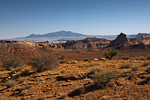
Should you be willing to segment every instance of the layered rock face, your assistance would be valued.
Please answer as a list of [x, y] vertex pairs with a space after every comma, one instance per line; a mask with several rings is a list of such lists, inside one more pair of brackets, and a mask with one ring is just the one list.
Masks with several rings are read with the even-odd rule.
[[121, 35], [118, 35], [116, 39], [110, 42], [109, 47], [114, 47], [119, 45], [124, 44], [128, 42], [130, 42], [126, 35], [122, 33], [119, 34]]

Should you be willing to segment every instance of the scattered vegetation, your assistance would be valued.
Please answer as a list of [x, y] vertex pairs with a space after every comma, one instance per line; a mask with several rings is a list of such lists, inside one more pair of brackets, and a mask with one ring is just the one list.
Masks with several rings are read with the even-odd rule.
[[54, 54], [50, 53], [51, 54], [45, 53], [38, 55], [33, 58], [32, 59], [31, 65], [35, 68], [36, 68], [38, 72], [41, 72], [46, 70], [50, 70], [57, 67], [58, 63], [58, 61]]
[[123, 56], [123, 60], [129, 60], [131, 58], [129, 56], [125, 56], [124, 58]]
[[114, 49], [112, 50], [110, 47], [107, 52], [104, 53], [105, 58], [110, 60], [115, 56], [118, 54], [118, 50]]
[[8, 87], [11, 87], [17, 84], [15, 80], [8, 80], [6, 83], [7, 88]]

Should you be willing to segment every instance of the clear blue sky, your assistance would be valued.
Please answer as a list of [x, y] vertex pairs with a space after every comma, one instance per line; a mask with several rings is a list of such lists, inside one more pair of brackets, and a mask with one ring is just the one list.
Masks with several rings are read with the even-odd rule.
[[64, 30], [90, 35], [116, 35], [120, 33], [121, 32], [128, 34], [136, 34], [140, 32], [145, 32], [150, 33], [150, 0], [0, 0], [0, 39], [7, 38], [22, 37], [27, 36], [33, 33], [36, 34], [43, 34], [58, 31]]

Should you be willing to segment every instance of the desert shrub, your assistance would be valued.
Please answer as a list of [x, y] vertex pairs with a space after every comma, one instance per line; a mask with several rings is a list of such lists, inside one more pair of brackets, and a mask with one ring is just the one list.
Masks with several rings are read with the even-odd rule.
[[62, 60], [58, 62], [62, 64], [67, 62], [67, 60]]
[[123, 56], [123, 60], [129, 60], [131, 58], [129, 56], [125, 56], [124, 58]]
[[140, 56], [140, 60], [146, 60], [146, 58], [142, 56]]
[[61, 60], [65, 60], [66, 58], [65, 54], [64, 56], [63, 54], [60, 58]]
[[91, 59], [89, 58], [85, 58], [84, 61], [91, 61]]
[[150, 65], [150, 62], [144, 62], [142, 66], [146, 66]]
[[94, 76], [94, 82], [96, 86], [105, 86], [113, 79], [114, 80], [118, 77], [118, 73], [114, 71], [109, 71], [111, 72], [106, 71], [102, 71], [102, 72], [95, 73]]
[[14, 54], [10, 54], [6, 56], [2, 59], [3, 67], [7, 69], [12, 68], [10, 67], [15, 68], [21, 66], [22, 66], [23, 62], [22, 61], [19, 57]]
[[134, 71], [138, 71], [139, 70], [139, 66], [135, 65], [131, 67], [131, 70]]
[[103, 71], [104, 70], [100, 67], [96, 67], [96, 68], [91, 69], [89, 73], [91, 74], [95, 74], [94, 73]]
[[137, 60], [140, 60], [140, 57], [136, 57], [133, 59]]
[[147, 60], [150, 60], [150, 54], [147, 58]]
[[45, 53], [38, 55], [33, 58], [32, 59], [31, 66], [32, 64], [33, 68], [36, 68], [38, 72], [45, 71], [46, 70], [50, 70], [57, 67], [58, 63], [58, 61], [54, 54], [50, 53], [51, 54]]
[[130, 64], [127, 64], [123, 65], [119, 68], [121, 69], [126, 68], [130, 68], [132, 66]]
[[111, 59], [118, 54], [118, 50], [114, 49], [112, 50], [110, 47], [107, 52], [105, 51], [104, 55], [106, 59], [112, 60]]
[[15, 80], [8, 80], [6, 83], [7, 88], [8, 87], [11, 87], [17, 84]]
[[150, 72], [150, 66], [148, 66], [146, 70], [149, 74]]

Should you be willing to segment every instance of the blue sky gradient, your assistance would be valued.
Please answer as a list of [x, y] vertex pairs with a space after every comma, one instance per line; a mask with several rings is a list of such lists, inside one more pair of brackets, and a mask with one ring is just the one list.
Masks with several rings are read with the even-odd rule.
[[92, 35], [116, 35], [122, 32], [126, 34], [135, 34], [144, 32], [149, 33], [150, 33], [150, 0], [0, 0], [0, 39], [8, 38], [21, 37], [27, 36], [33, 33], [36, 34], [42, 34], [59, 31], [63, 30], [75, 32], [83, 34]]

